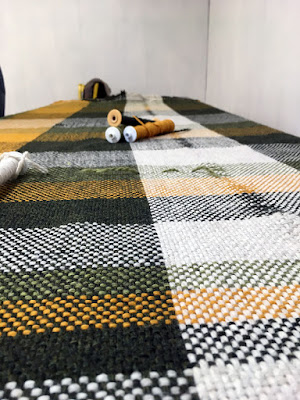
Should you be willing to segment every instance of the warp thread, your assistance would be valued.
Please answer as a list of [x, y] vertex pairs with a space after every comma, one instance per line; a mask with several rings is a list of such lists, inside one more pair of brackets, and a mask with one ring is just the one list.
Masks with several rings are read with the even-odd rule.
[[48, 169], [36, 163], [29, 158], [29, 151], [22, 153], [14, 151], [11, 152], [7, 152], [3, 153], [0, 157], [0, 185], [2, 185], [8, 181], [16, 179], [19, 175], [23, 175], [27, 172], [28, 168], [34, 168], [43, 173], [48, 173]]

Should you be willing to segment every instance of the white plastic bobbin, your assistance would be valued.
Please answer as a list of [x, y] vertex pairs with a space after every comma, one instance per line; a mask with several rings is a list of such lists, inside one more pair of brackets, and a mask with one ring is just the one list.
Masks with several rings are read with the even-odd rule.
[[121, 137], [121, 130], [116, 127], [110, 127], [106, 129], [105, 134], [106, 140], [111, 143], [116, 143], [120, 141]]
[[130, 142], [135, 142], [137, 138], [137, 134], [136, 129], [132, 126], [128, 126], [124, 129], [123, 134], [126, 141], [132, 143]]

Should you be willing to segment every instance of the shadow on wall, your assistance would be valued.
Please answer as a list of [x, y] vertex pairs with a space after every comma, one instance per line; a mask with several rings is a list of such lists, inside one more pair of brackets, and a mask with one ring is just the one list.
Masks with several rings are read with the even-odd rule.
[[0, 117], [3, 117], [5, 112], [5, 89], [4, 80], [1, 68], [0, 66]]

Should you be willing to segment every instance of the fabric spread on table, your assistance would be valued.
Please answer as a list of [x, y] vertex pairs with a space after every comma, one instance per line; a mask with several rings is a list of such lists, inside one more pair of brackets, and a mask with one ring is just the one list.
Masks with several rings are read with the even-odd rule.
[[[0, 399], [78, 400], [91, 399], [165, 399], [300, 399], [300, 265], [299, 260], [300, 240], [300, 139], [190, 99], [128, 94], [126, 98], [95, 102], [75, 101], [58, 102], [46, 107], [0, 119], [0, 151], [29, 151], [32, 160], [50, 169], [46, 175], [33, 170], [0, 188]], [[129, 116], [169, 118], [175, 122], [175, 132], [128, 144], [124, 141], [112, 144], [105, 141], [106, 115], [114, 107]]]

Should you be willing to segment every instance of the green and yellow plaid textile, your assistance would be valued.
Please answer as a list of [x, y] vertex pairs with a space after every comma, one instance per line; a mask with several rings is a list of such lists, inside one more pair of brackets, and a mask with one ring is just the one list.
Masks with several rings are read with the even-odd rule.
[[[105, 101], [65, 101], [0, 120], [0, 151], [30, 151], [31, 159], [49, 169], [46, 175], [33, 170], [0, 188], [0, 399], [51, 400], [119, 399], [132, 400], [299, 399], [300, 387], [300, 264], [300, 196], [300, 139], [190, 99], [153, 96], [129, 95]], [[130, 116], [168, 118], [175, 122], [176, 132], [129, 144], [124, 141], [112, 144], [105, 141], [106, 115], [114, 107]]]

